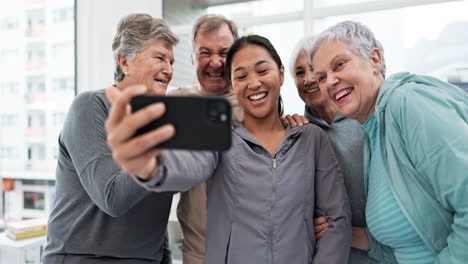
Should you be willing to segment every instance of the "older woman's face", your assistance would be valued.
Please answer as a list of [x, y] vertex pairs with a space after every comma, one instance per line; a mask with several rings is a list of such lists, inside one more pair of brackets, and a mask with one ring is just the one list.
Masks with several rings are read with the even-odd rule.
[[148, 93], [155, 94], [165, 94], [169, 83], [171, 81], [173, 72], [172, 65], [174, 61], [173, 46], [163, 39], [158, 39], [143, 50], [138, 53], [132, 61], [127, 61], [127, 66], [122, 69], [127, 72], [124, 80], [134, 84], [141, 84], [146, 85], [148, 89]]
[[366, 59], [354, 52], [346, 42], [340, 41], [324, 41], [314, 55], [312, 63], [315, 73], [315, 77], [323, 94], [328, 93], [331, 99], [330, 101], [336, 103], [338, 113], [342, 114], [343, 116], [357, 120], [363, 124], [373, 112], [376, 100], [381, 83], [383, 79], [380, 73], [381, 62], [376, 57], [374, 52], [381, 53], [374, 50], [370, 58]]
[[298, 56], [295, 63], [294, 70], [294, 77], [296, 86], [300, 97], [306, 104], [312, 108], [320, 107], [326, 103], [326, 98], [327, 94], [323, 95], [322, 94], [318, 84], [315, 79], [312, 66], [308, 55], [305, 51], [301, 51]]

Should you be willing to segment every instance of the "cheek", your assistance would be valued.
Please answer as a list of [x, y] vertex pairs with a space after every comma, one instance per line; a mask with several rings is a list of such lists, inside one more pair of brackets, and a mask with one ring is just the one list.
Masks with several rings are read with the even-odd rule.
[[298, 91], [302, 90], [303, 86], [303, 80], [302, 82], [300, 78], [295, 78], [295, 83], [296, 87], [298, 90]]
[[235, 96], [236, 94], [236, 97], [241, 98], [242, 92], [243, 90], [240, 83], [236, 82], [232, 82], [232, 89]]

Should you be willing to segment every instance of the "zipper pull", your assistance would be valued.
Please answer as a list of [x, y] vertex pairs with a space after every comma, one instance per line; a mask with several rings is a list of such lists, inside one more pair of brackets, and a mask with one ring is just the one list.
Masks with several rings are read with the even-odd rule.
[[273, 159], [273, 168], [276, 168], [276, 159]]

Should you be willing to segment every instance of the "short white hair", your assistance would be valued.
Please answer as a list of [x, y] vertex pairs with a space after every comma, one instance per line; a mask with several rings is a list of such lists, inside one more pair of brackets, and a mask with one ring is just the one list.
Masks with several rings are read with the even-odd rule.
[[318, 35], [318, 36], [310, 52], [310, 59], [312, 60], [316, 52], [325, 41], [343, 41], [349, 44], [352, 50], [359, 55], [367, 59], [371, 56], [373, 49], [378, 48], [382, 55], [382, 63], [381, 74], [385, 79], [386, 69], [384, 54], [384, 50], [382, 45], [375, 37], [371, 30], [366, 26], [361, 23], [352, 21], [344, 21], [330, 27]]
[[[295, 65], [297, 60], [301, 53], [302, 52], [306, 52], [304, 53], [309, 54], [313, 47], [316, 39], [314, 36], [306, 36], [299, 41], [291, 54], [289, 67], [290, 73], [293, 78], [295, 78]], [[310, 58], [309, 55], [308, 58]]]

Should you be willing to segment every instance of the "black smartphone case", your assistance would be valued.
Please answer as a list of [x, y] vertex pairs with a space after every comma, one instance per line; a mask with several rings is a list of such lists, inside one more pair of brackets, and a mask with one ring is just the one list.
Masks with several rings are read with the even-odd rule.
[[137, 136], [157, 128], [165, 124], [170, 123], [175, 126], [175, 136], [169, 140], [153, 147], [157, 148], [165, 148], [195, 150], [213, 150], [218, 151], [227, 150], [231, 144], [231, 105], [225, 98], [212, 96], [165, 96], [145, 95], [132, 98], [131, 102], [132, 112], [137, 111], [153, 103], [162, 102], [166, 105], [166, 112], [161, 118], [150, 123], [136, 132], [134, 136]]

